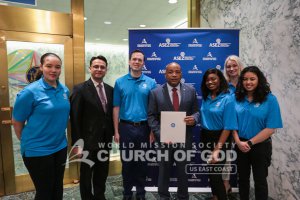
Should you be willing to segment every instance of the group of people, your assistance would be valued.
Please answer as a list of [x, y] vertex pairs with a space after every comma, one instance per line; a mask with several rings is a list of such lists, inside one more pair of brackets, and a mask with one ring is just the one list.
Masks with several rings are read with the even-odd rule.
[[[147, 162], [140, 160], [131, 160], [125, 159], [130, 151], [145, 150], [145, 145], [149, 144], [155, 140], [159, 144], [158, 149], [168, 155], [159, 161], [158, 192], [160, 199], [170, 199], [169, 184], [171, 167], [176, 163], [176, 171], [178, 183], [177, 199], [184, 200], [189, 200], [188, 185], [188, 176], [185, 169], [190, 160], [176, 160], [176, 151], [187, 151], [192, 149], [193, 136], [192, 131], [196, 124], [201, 124], [201, 130], [200, 137], [203, 144], [203, 150], [209, 150], [211, 154], [206, 165], [211, 166], [209, 174], [209, 180], [214, 200], [225, 200], [230, 189], [229, 179], [230, 173], [217, 173], [214, 166], [222, 166], [230, 164], [226, 159], [220, 159], [221, 152], [231, 148], [230, 144], [234, 141], [236, 145], [239, 191], [241, 199], [245, 200], [249, 199], [250, 175], [252, 169], [255, 186], [255, 199], [268, 199], [268, 193], [267, 176], [272, 154], [271, 137], [276, 128], [282, 128], [282, 123], [279, 106], [276, 97], [271, 93], [269, 85], [264, 75], [257, 66], [243, 67], [238, 56], [230, 56], [225, 60], [224, 73], [217, 69], [210, 69], [205, 72], [201, 85], [203, 100], [199, 110], [195, 87], [181, 82], [182, 74], [181, 66], [175, 62], [169, 63], [166, 67], [165, 77], [166, 83], [158, 87], [154, 80], [142, 73], [145, 60], [145, 56], [142, 51], [136, 50], [130, 53], [129, 62], [130, 70], [128, 74], [116, 80], [114, 88], [103, 82], [108, 68], [108, 63], [105, 57], [101, 56], [91, 57], [89, 69], [91, 75], [90, 79], [74, 87], [70, 97], [68, 88], [59, 83], [62, 61], [55, 53], [46, 53], [41, 58], [41, 65], [42, 77], [24, 88], [17, 96], [13, 112], [13, 123], [17, 136], [21, 142], [21, 154], [36, 189], [35, 199], [50, 200], [62, 199], [63, 193], [63, 179], [67, 153], [67, 143], [65, 131], [70, 116], [73, 151], [76, 155], [92, 162], [81, 162], [80, 171], [80, 190], [81, 198], [85, 200], [105, 200], [105, 185], [108, 174], [109, 164], [109, 155], [112, 139], [120, 145], [122, 167], [123, 189], [123, 200], [133, 200], [132, 188], [136, 188], [135, 199], [141, 200], [145, 199], [145, 189], [147, 170]], [[184, 145], [174, 145], [170, 142], [160, 142], [160, 120], [162, 111], [172, 111], [185, 112], [186, 134]], [[99, 159], [99, 151], [104, 151], [107, 159]]]

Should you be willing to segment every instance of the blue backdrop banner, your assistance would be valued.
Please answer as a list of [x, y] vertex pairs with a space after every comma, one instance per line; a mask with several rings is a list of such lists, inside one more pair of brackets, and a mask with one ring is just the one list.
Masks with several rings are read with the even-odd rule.
[[[129, 52], [138, 49], [144, 52], [146, 58], [143, 73], [156, 80], [159, 85], [165, 83], [165, 68], [168, 63], [173, 62], [179, 63], [182, 69], [182, 81], [195, 87], [200, 108], [202, 98], [200, 86], [204, 72], [210, 68], [215, 68], [223, 70], [225, 59], [230, 55], [239, 55], [239, 30], [235, 29], [129, 29]], [[208, 187], [208, 178], [206, 174], [195, 170], [191, 167], [186, 169], [189, 173], [189, 186], [195, 188]], [[156, 186], [158, 175], [158, 163], [154, 162], [148, 162], [148, 169], [147, 186]], [[200, 164], [203, 162], [200, 157], [199, 142], [200, 128], [198, 125], [194, 130], [194, 141], [193, 146], [197, 154], [190, 164]], [[176, 173], [174, 169], [171, 174], [170, 187], [176, 187]], [[231, 174], [231, 185], [236, 187], [236, 174]], [[232, 167], [235, 167], [234, 162]]]
[[34, 5], [35, 7], [36, 3], [36, 0], [4, 0], [4, 2], [19, 3], [19, 4]]

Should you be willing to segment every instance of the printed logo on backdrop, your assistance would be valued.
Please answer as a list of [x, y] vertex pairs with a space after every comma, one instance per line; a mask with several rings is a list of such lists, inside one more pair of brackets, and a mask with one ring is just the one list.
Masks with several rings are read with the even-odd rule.
[[153, 52], [151, 55], [151, 57], [149, 57], [148, 56], [147, 61], [161, 61], [161, 57], [158, 57], [156, 53], [157, 52]]
[[160, 69], [158, 73], [161, 74], [165, 74], [166, 70], [164, 69]]
[[186, 53], [184, 52], [180, 52], [180, 56], [174, 56], [173, 60], [189, 60], [190, 61], [195, 59], [195, 56], [186, 56]]
[[198, 94], [197, 90], [196, 92], [196, 96], [198, 100], [202, 100], [202, 96]]
[[148, 44], [145, 38], [143, 38], [141, 42], [142, 43], [137, 44], [137, 47], [141, 47], [139, 48], [144, 47], [149, 47], [147, 48], [151, 47], [151, 44]]
[[145, 74], [151, 74], [151, 70], [148, 70], [146, 66], [144, 65], [142, 68], [142, 72]]
[[202, 70], [199, 70], [197, 65], [194, 65], [191, 71], [190, 69], [188, 72], [188, 74], [202, 74]]
[[194, 38], [192, 42], [193, 43], [188, 44], [188, 47], [202, 47], [202, 44], [199, 44], [196, 38]]
[[215, 43], [211, 43], [210, 42], [209, 47], [217, 47], [215, 48], [224, 47], [230, 47], [231, 43], [222, 43], [220, 38], [217, 38]]
[[216, 65], [216, 69], [221, 70], [221, 65]]
[[217, 58], [213, 56], [211, 52], [208, 52], [207, 56], [205, 58], [204, 56], [202, 60], [207, 61], [216, 61], [217, 59]]
[[159, 43], [159, 47], [173, 47], [171, 48], [176, 47], [180, 47], [181, 43], [172, 43], [170, 38], [166, 38], [165, 42], [166, 41], [165, 43]]

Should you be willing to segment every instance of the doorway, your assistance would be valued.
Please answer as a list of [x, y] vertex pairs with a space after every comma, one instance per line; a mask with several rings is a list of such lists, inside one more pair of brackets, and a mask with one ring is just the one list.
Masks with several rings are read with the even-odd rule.
[[[72, 28], [72, 18], [70, 14], [59, 13], [30, 9], [4, 6], [0, 6], [0, 17], [6, 23], [0, 23], [0, 120], [0, 196], [34, 190], [33, 184], [20, 154], [20, 148], [19, 141], [16, 137], [11, 122], [12, 112], [16, 94], [36, 78], [35, 69], [40, 63], [40, 56], [47, 52], [52, 52], [58, 54], [62, 60], [62, 73], [59, 80], [70, 89], [73, 88], [73, 49]], [[78, 175], [77, 165], [72, 163], [66, 166], [64, 183], [69, 183], [76, 179]], [[66, 131], [68, 138], [70, 138], [70, 130], [68, 127]]]

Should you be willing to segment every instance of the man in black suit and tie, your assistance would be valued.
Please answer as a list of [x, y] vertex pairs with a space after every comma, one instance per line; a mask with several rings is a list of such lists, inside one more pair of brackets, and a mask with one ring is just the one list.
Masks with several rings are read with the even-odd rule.
[[163, 154], [167, 153], [168, 157], [166, 159], [163, 156], [159, 164], [158, 191], [160, 198], [164, 200], [170, 199], [169, 186], [170, 173], [173, 163], [176, 163], [177, 184], [178, 188], [177, 195], [177, 199], [184, 200], [189, 200], [188, 189], [188, 177], [186, 173], [185, 167], [188, 162], [187, 160], [179, 160], [174, 156], [175, 150], [186, 151], [192, 148], [192, 128], [198, 123], [199, 119], [198, 104], [196, 96], [196, 92], [194, 88], [186, 84], [180, 82], [182, 75], [181, 68], [178, 63], [173, 62], [167, 65], [165, 76], [167, 83], [151, 91], [149, 99], [148, 112], [148, 123], [154, 133], [157, 140], [160, 138], [160, 117], [161, 111], [182, 111], [186, 112], [186, 116], [184, 120], [186, 124], [186, 140], [185, 144], [181, 145], [169, 143], [161, 143], [160, 148]]
[[[86, 162], [81, 162], [80, 175], [80, 192], [82, 200], [105, 200], [105, 185], [108, 174], [109, 166], [109, 152], [114, 132], [112, 114], [112, 110], [113, 88], [102, 81], [107, 71], [107, 61], [105, 57], [100, 55], [96, 57], [92, 57], [90, 61], [90, 65], [89, 69], [92, 77], [88, 80], [75, 86], [71, 98], [71, 120], [72, 144], [75, 144], [79, 139], [83, 140], [84, 144], [81, 148], [80, 146], [74, 148], [74, 153], [81, 155], [83, 151], [88, 153], [87, 159], [94, 162], [93, 165]], [[100, 151], [102, 151], [100, 160], [96, 154]]]

